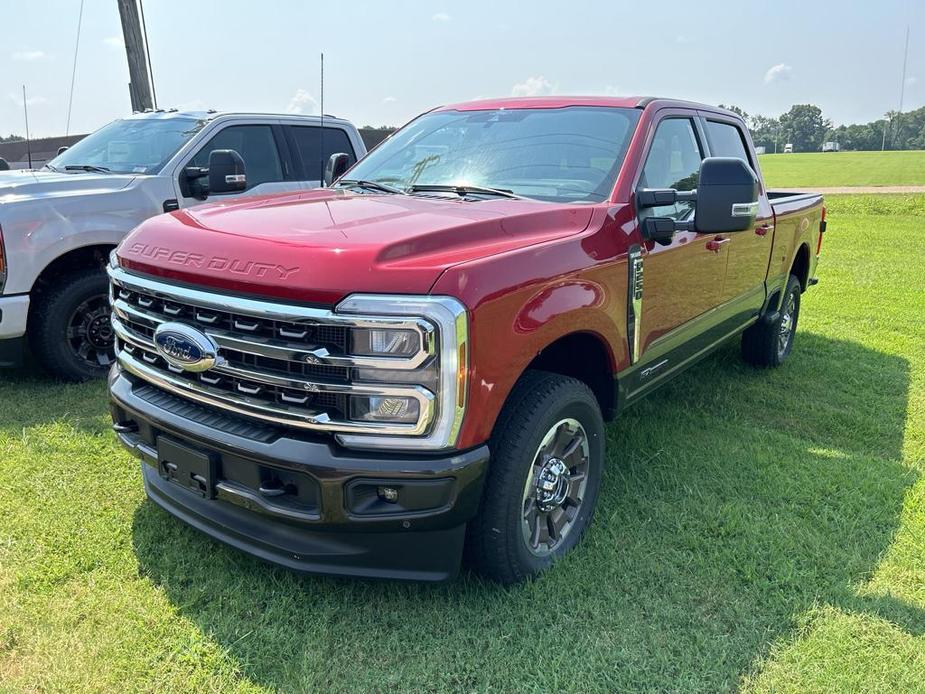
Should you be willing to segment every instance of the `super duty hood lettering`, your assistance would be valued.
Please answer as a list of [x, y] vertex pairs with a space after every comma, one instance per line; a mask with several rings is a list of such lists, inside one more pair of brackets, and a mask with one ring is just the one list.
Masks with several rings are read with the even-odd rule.
[[160, 260], [171, 264], [194, 268], [229, 272], [240, 275], [250, 275], [260, 278], [270, 277], [285, 279], [302, 269], [298, 266], [287, 267], [280, 264], [244, 260], [220, 256], [207, 256], [197, 253], [179, 250], [173, 250], [167, 247], [136, 242], [130, 244], [123, 252], [127, 255], [133, 255], [152, 260]]

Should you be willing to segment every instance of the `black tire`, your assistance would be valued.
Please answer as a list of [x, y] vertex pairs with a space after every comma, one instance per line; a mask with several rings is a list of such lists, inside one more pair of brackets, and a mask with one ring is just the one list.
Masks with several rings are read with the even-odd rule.
[[[599, 405], [592, 391], [577, 379], [540, 371], [527, 371], [516, 385], [503, 409], [490, 442], [492, 456], [479, 513], [468, 525], [467, 560], [478, 573], [505, 584], [516, 583], [539, 574], [576, 545], [589, 525], [600, 489], [604, 452], [604, 425]], [[558, 467], [557, 459], [568, 469], [555, 478], [558, 485], [565, 484], [565, 500], [545, 514], [546, 520], [541, 522], [542, 508], [556, 500], [552, 497], [532, 498], [532, 510], [538, 514], [532, 524], [524, 511], [531, 505], [529, 494], [539, 495], [541, 491], [535, 486], [543, 473]], [[571, 445], [578, 439], [585, 440], [568, 456], [566, 444], [561, 459], [540, 451], [540, 445], [558, 423], [562, 424], [546, 449], [555, 450], [553, 444], [561, 439]], [[553, 540], [551, 530], [557, 519], [569, 524], [561, 529], [559, 540]], [[535, 532], [545, 522], [546, 543], [531, 544], [542, 533]], [[571, 496], [580, 496], [577, 506]], [[544, 479], [552, 485], [553, 476]]]
[[801, 294], [801, 284], [796, 276], [790, 275], [784, 291], [784, 295], [780, 310], [775, 319], [770, 321], [763, 318], [744, 332], [742, 339], [742, 355], [747, 362], [757, 367], [779, 367], [791, 352], [795, 337], [799, 315]]
[[33, 304], [28, 331], [32, 351], [46, 369], [61, 379], [76, 382], [105, 377], [114, 359], [112, 327], [109, 322], [108, 283], [105, 273], [99, 269], [86, 269], [66, 275], [42, 291]]

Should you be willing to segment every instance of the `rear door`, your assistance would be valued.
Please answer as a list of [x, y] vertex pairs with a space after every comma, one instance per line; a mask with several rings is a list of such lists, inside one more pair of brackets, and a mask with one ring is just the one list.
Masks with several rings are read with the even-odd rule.
[[[715, 235], [678, 231], [668, 246], [649, 243], [643, 257], [644, 276], [639, 333], [639, 361], [646, 362], [661, 358], [675, 348], [692, 344], [692, 338], [712, 327], [711, 311], [720, 303], [726, 264], [726, 247], [710, 244]], [[706, 152], [698, 121], [692, 112], [671, 111], [657, 123], [636, 188], [672, 188], [678, 190], [694, 190], [697, 186], [700, 166]], [[673, 205], [640, 210], [640, 221], [649, 216], [670, 217], [678, 221], [693, 220], [694, 205], [689, 202], [680, 202]]]
[[[758, 313], [765, 299], [765, 285], [773, 238], [773, 213], [766, 195], [763, 189], [759, 196], [759, 210], [753, 226], [743, 231], [723, 233], [728, 251], [728, 258], [722, 290], [721, 302], [727, 305], [731, 312], [725, 312], [731, 321], [746, 321]], [[742, 126], [738, 121], [713, 114], [704, 114], [703, 125], [711, 156], [740, 158], [758, 173], [757, 162], [753, 161]]]
[[355, 149], [346, 130], [336, 126], [325, 126], [322, 130], [321, 126], [305, 125], [285, 125], [287, 139], [299, 172], [298, 176], [302, 182], [302, 187], [313, 188], [321, 186], [324, 169], [329, 157], [336, 153], [346, 153], [349, 158], [349, 165], [352, 166], [357, 160]]

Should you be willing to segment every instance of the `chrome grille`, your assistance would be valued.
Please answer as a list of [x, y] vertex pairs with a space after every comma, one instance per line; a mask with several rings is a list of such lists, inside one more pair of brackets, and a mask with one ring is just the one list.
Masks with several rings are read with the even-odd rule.
[[[361, 382], [355, 378], [360, 369], [410, 370], [427, 367], [435, 359], [434, 326], [420, 318], [340, 315], [330, 311], [227, 296], [165, 284], [110, 267], [113, 325], [117, 336], [118, 360], [123, 369], [165, 390], [193, 400], [266, 421], [321, 431], [417, 436], [426, 433], [436, 411], [434, 394], [422, 385]], [[156, 350], [153, 337], [159, 324], [174, 321], [194, 327], [211, 338], [219, 348], [221, 363], [202, 373], [188, 372], [169, 363]], [[415, 354], [397, 357], [351, 355], [351, 329], [379, 327], [417, 331], [421, 346]], [[417, 401], [419, 413], [417, 423], [350, 421], [349, 399], [353, 396], [407, 397]]]

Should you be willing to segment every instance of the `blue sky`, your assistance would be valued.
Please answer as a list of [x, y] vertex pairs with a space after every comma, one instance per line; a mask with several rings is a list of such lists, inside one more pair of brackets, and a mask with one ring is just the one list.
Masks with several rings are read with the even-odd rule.
[[[159, 106], [233, 110], [317, 112], [319, 95], [318, 55], [325, 51], [325, 110], [361, 124], [399, 124], [435, 105], [480, 97], [519, 94], [658, 94], [714, 103], [735, 103], [752, 112], [776, 115], [797, 103], [816, 102], [836, 124], [872, 120], [898, 104], [905, 26], [912, 26], [904, 108], [925, 106], [925, 2], [908, 0], [859, 1], [693, 2], [556, 1], [506, 2], [298, 2], [294, 0], [144, 0]], [[0, 133], [23, 132], [21, 84], [27, 85], [33, 136], [64, 134], [80, 0], [0, 0], [0, 21], [5, 33], [0, 56]], [[70, 131], [86, 132], [130, 111], [127, 69], [116, 0], [85, 0]]]

